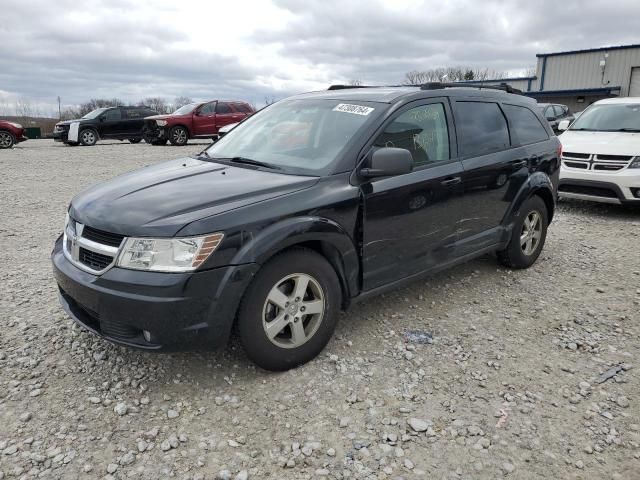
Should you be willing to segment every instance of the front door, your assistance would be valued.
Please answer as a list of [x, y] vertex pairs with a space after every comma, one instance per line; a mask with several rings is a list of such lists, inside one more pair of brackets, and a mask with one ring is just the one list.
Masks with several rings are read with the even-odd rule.
[[217, 102], [213, 101], [203, 105], [193, 114], [193, 135], [196, 136], [214, 135], [217, 131], [215, 126], [216, 122], [216, 114], [215, 110]]
[[120, 108], [113, 108], [104, 112], [100, 117], [100, 123], [98, 127], [100, 138], [108, 138], [117, 136], [123, 133], [123, 126], [121, 110]]
[[456, 238], [456, 223], [463, 214], [459, 204], [462, 192], [462, 165], [456, 158], [455, 144], [452, 140], [453, 124], [451, 113], [447, 99], [434, 99], [427, 101], [414, 102], [406, 106], [387, 122], [375, 140], [372, 148], [383, 147], [405, 148], [412, 153], [414, 163], [413, 172], [404, 175], [375, 179], [361, 186], [364, 203], [363, 242], [363, 289], [369, 290], [432, 268], [455, 258], [453, 248]]

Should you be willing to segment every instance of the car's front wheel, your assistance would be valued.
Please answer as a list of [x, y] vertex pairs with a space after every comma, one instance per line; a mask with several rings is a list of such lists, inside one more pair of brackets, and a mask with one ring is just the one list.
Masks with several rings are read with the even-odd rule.
[[515, 221], [510, 242], [506, 249], [498, 252], [498, 259], [506, 266], [519, 269], [527, 268], [534, 264], [542, 251], [546, 238], [548, 222], [548, 215], [546, 205], [540, 196], [534, 195], [524, 202]]
[[80, 132], [79, 137], [79, 142], [84, 146], [91, 146], [95, 145], [98, 139], [97, 133], [92, 129], [85, 129]]
[[182, 146], [186, 144], [188, 140], [189, 136], [188, 132], [186, 128], [181, 126], [175, 126], [170, 130], [169, 135], [169, 140], [172, 145], [177, 146]]
[[10, 132], [6, 131], [0, 131], [0, 149], [8, 149], [12, 147], [15, 143], [15, 139], [14, 135]]
[[332, 336], [337, 321], [341, 303], [341, 291], [336, 273], [328, 262], [319, 254], [311, 250], [299, 248], [277, 255], [262, 267], [247, 290], [240, 307], [238, 317], [238, 329], [241, 341], [248, 357], [259, 366], [267, 370], [280, 371], [289, 369], [307, 362], [319, 354]]

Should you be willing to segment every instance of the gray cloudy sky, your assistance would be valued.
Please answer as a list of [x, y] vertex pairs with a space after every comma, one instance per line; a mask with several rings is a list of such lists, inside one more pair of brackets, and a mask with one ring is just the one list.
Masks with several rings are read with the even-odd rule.
[[503, 0], [463, 1], [441, 0], [273, 0], [193, 1], [155, 0], [151, 3], [138, 0], [2, 0], [2, 15], [0, 19], [0, 105], [25, 97], [50, 112], [59, 94], [66, 105], [76, 104], [93, 97], [117, 97], [130, 102], [147, 96], [246, 99], [261, 105], [265, 97], [280, 97], [354, 79], [373, 83], [400, 82], [407, 71], [445, 66], [469, 65], [516, 73], [535, 64], [535, 53], [623, 44], [638, 43], [639, 0], [596, 1], [560, 0]]

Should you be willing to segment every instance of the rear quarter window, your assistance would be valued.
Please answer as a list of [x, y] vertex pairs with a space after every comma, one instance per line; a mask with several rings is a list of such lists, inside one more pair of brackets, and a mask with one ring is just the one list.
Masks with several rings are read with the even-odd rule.
[[506, 149], [510, 147], [509, 131], [505, 117], [497, 103], [491, 102], [467, 101], [459, 101], [455, 103], [456, 108], [455, 117], [460, 156], [478, 156]]
[[543, 141], [549, 138], [547, 132], [535, 114], [529, 109], [523, 106], [507, 105], [503, 105], [504, 112], [509, 120], [512, 134], [512, 140], [514, 145], [524, 145]]

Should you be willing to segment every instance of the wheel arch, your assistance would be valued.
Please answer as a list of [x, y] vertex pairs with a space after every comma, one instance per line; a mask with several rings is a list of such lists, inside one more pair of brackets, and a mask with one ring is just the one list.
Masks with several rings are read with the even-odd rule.
[[93, 125], [89, 125], [83, 126], [81, 124], [78, 130], [78, 143], [81, 133], [85, 130], [91, 130], [95, 133], [97, 140], [97, 141], [102, 139], [102, 137], [99, 132], [97, 127]]
[[543, 172], [536, 172], [529, 177], [523, 184], [515, 196], [507, 213], [502, 225], [510, 225], [513, 221], [523, 203], [529, 198], [535, 195], [540, 196], [544, 202], [547, 208], [548, 218], [548, 223], [551, 223], [555, 210], [555, 199], [553, 183], [548, 175]]
[[233, 260], [233, 264], [256, 263], [262, 266], [276, 255], [293, 248], [307, 248], [321, 255], [333, 268], [339, 280], [343, 298], [342, 299], [343, 308], [347, 308], [350, 302], [350, 298], [359, 292], [360, 263], [358, 254], [352, 239], [339, 224], [329, 219], [318, 217], [294, 217], [277, 223], [268, 227], [249, 239], [238, 252]]

